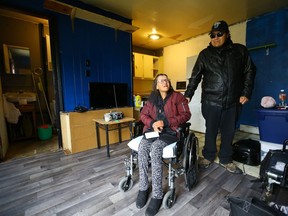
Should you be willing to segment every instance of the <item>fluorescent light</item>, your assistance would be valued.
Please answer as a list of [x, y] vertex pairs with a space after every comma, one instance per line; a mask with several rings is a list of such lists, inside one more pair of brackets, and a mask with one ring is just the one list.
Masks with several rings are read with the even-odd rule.
[[158, 34], [152, 34], [148, 35], [149, 38], [153, 40], [156, 40], [160, 39], [161, 36]]

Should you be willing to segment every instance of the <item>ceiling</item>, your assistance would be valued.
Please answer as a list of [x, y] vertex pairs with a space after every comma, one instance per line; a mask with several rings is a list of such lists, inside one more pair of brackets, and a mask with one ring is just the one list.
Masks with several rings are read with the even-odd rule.
[[[282, 0], [219, 0], [215, 1], [207, 0], [78, 0], [85, 3], [117, 14], [132, 20], [132, 25], [140, 28], [132, 33], [132, 40], [133, 46], [135, 46], [151, 50], [156, 50], [191, 38], [199, 35], [208, 33], [213, 23], [218, 20], [225, 20], [230, 25], [238, 23], [263, 14], [283, 8], [288, 6], [288, 0]], [[153, 41], [147, 37], [152, 33], [153, 29], [162, 36], [159, 40]]]
[[48, 26], [48, 21], [47, 19], [43, 19], [38, 17], [31, 16], [26, 14], [15, 11], [2, 8], [0, 8], [0, 16], [3, 16], [20, 20], [26, 21], [37, 24], [41, 23], [45, 26]]
[[[132, 20], [132, 25], [127, 27], [133, 28], [132, 39], [133, 46], [149, 50], [158, 50], [164, 47], [178, 43], [199, 35], [208, 33], [213, 23], [218, 20], [225, 20], [229, 26], [263, 14], [283, 8], [288, 7], [288, 0], [282, 0], [219, 0], [215, 1], [207, 0], [77, 0], [86, 4], [100, 8]], [[29, 16], [25, 15], [20, 16], [13, 12], [6, 11], [0, 8], [0, 13], [3, 15], [20, 19], [27, 20], [28, 19], [37, 23], [42, 23], [48, 26], [48, 20], [37, 18], [35, 20]], [[108, 26], [112, 28], [119, 25], [118, 21], [109, 20], [102, 17], [96, 17], [104, 25], [110, 22]], [[162, 36], [158, 41], [151, 40], [147, 36], [154, 31]], [[45, 0], [45, 2], [59, 2], [59, 0]], [[135, 31], [135, 26], [139, 28]]]

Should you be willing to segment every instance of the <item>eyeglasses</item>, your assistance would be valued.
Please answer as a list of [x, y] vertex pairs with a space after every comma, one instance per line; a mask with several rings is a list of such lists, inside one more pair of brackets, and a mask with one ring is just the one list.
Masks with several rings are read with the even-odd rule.
[[219, 32], [216, 34], [210, 34], [210, 38], [213, 39], [217, 36], [218, 38], [223, 36], [225, 34], [223, 32]]
[[167, 79], [162, 79], [160, 80], [156, 81], [160, 83], [162, 84], [167, 83], [169, 83], [169, 80]]

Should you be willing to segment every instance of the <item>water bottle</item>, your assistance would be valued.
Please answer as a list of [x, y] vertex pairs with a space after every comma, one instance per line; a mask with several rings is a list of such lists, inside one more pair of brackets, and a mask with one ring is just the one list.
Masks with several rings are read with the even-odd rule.
[[283, 88], [281, 91], [280, 89], [279, 98], [280, 101], [279, 106], [284, 107], [286, 106], [286, 94]]

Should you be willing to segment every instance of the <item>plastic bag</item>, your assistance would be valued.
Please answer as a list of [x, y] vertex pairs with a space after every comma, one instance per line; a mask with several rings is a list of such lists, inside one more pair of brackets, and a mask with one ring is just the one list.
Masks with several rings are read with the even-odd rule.
[[244, 199], [237, 197], [229, 196], [228, 199], [229, 204], [230, 202], [230, 207], [231, 211], [230, 212], [230, 216], [284, 216], [285, 214], [278, 210], [272, 207], [271, 207], [265, 202], [254, 197], [249, 199]]

